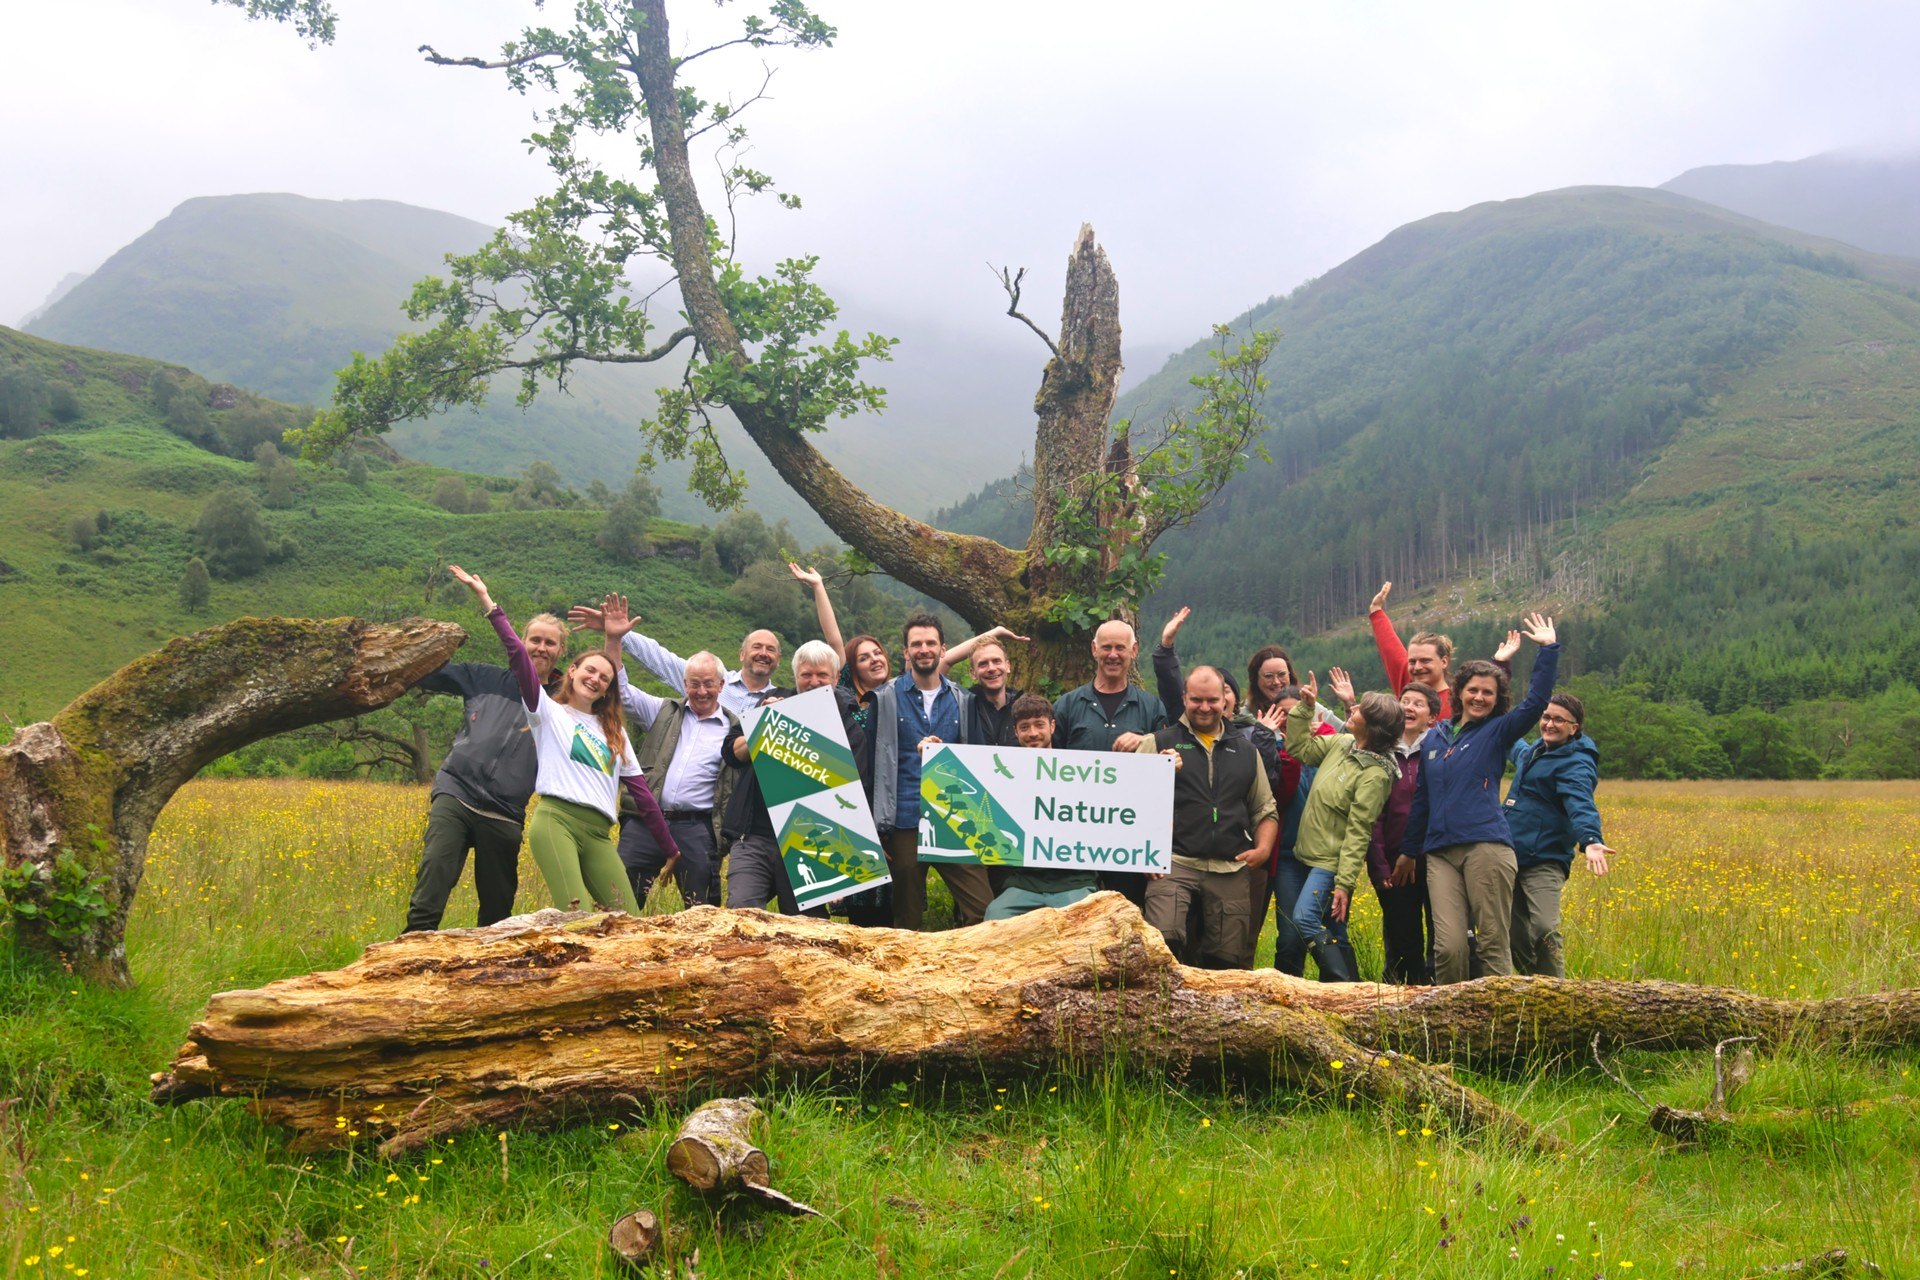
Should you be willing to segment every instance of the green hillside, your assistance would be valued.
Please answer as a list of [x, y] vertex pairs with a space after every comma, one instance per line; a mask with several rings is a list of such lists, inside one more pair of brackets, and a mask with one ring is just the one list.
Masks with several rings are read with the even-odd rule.
[[[1293, 642], [1308, 662], [1372, 666], [1359, 619], [1380, 580], [1395, 580], [1394, 613], [1406, 627], [1436, 626], [1490, 647], [1496, 627], [1536, 601], [1584, 620], [1571, 631], [1569, 666], [1726, 714], [1747, 705], [1776, 711], [1828, 691], [1840, 699], [1911, 695], [1912, 667], [1898, 662], [1909, 620], [1920, 612], [1915, 493], [1920, 471], [1920, 262], [1865, 253], [1662, 192], [1586, 187], [1477, 207], [1412, 223], [1318, 280], [1236, 322], [1284, 332], [1270, 369], [1271, 463], [1241, 475], [1195, 528], [1167, 538], [1168, 574], [1145, 616], [1196, 607], [1182, 649], [1229, 662], [1270, 638]], [[1182, 400], [1206, 353], [1196, 346], [1123, 398], [1119, 411], [1149, 425]], [[1004, 481], [946, 515], [951, 524], [1019, 541], [1027, 521]]]
[[[382, 352], [406, 323], [401, 307], [418, 278], [442, 274], [445, 255], [477, 248], [493, 231], [477, 221], [390, 201], [322, 201], [284, 193], [190, 199], [32, 320], [28, 331], [54, 340], [153, 357], [289, 402], [324, 403], [332, 395], [333, 375], [357, 351]], [[968, 341], [932, 318], [880, 315], [852, 303], [840, 322], [852, 330], [877, 329], [902, 338], [893, 363], [874, 370], [873, 380], [890, 388], [888, 412], [841, 422], [820, 443], [829, 457], [884, 500], [916, 513], [961, 496], [978, 478], [1011, 469], [1032, 443], [1031, 397], [1040, 377], [1039, 348], [1010, 324], [997, 342]], [[533, 460], [550, 460], [575, 484], [623, 485], [640, 452], [636, 423], [654, 411], [657, 387], [679, 381], [681, 367], [669, 361], [656, 365], [581, 368], [567, 397], [545, 394], [524, 412], [513, 404], [516, 385], [504, 381], [487, 407], [399, 425], [389, 439], [404, 455], [468, 471], [514, 476]], [[749, 473], [752, 505], [771, 520], [788, 519], [810, 542], [826, 537], [824, 527], [728, 420], [722, 427], [733, 462]], [[668, 463], [657, 476], [669, 515], [702, 521], [710, 515], [685, 489], [686, 466]], [[948, 456], [951, 441], [964, 431], [971, 464], [956, 469]], [[670, 295], [658, 304], [661, 315], [674, 312]]]
[[[458, 620], [477, 635], [466, 651], [488, 660], [498, 651], [457, 586], [447, 589], [440, 567], [455, 561], [486, 575], [496, 595], [516, 618], [615, 589], [628, 591], [650, 632], [685, 649], [736, 644], [753, 610], [729, 591], [729, 576], [691, 558], [702, 544], [702, 531], [656, 520], [650, 531], [657, 554], [637, 564], [613, 558], [595, 543], [605, 513], [585, 507], [453, 515], [433, 503], [437, 488], [454, 472], [363, 454], [364, 485], [339, 468], [295, 467], [286, 507], [261, 510], [268, 536], [287, 555], [250, 577], [213, 581], [206, 609], [183, 608], [179, 587], [189, 559], [199, 550], [194, 528], [215, 494], [227, 489], [267, 501], [256, 465], [206, 450], [182, 438], [153, 407], [148, 382], [167, 367], [151, 360], [67, 347], [0, 328], [0, 387], [13, 388], [23, 377], [72, 392], [74, 416], [0, 443], [0, 652], [0, 711], [18, 723], [44, 717], [116, 667], [172, 637], [242, 615], [428, 615]], [[209, 413], [214, 431], [235, 414], [292, 414], [285, 406], [243, 401]], [[511, 505], [513, 481], [462, 476], [468, 486], [488, 488], [496, 508]], [[96, 530], [84, 551], [74, 535], [75, 522], [93, 519]], [[191, 390], [207, 385], [182, 368], [166, 370]]]
[[1831, 238], [1875, 252], [1920, 257], [1920, 154], [1880, 155], [1834, 152], [1792, 161], [1763, 164], [1706, 166], [1692, 169], [1663, 184], [1661, 188], [1777, 225]]

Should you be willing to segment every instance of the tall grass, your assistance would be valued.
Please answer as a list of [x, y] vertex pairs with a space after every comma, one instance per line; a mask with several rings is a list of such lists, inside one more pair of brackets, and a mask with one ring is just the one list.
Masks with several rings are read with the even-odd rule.
[[[1854, 1061], [1791, 1050], [1767, 1057], [1737, 1109], [1750, 1115], [1864, 1099], [1895, 1100], [1861, 1119], [1761, 1119], [1705, 1149], [1680, 1149], [1646, 1131], [1640, 1103], [1596, 1072], [1560, 1069], [1472, 1082], [1570, 1142], [1566, 1154], [1539, 1158], [1426, 1130], [1419, 1117], [1347, 1109], [1277, 1091], [1138, 1078], [1118, 1062], [1074, 1076], [1040, 1074], [1006, 1086], [933, 1081], [860, 1091], [822, 1083], [767, 1092], [777, 1184], [828, 1212], [828, 1222], [796, 1222], [700, 1203], [665, 1177], [662, 1155], [681, 1114], [663, 1107], [567, 1133], [473, 1132], [406, 1159], [297, 1155], [233, 1101], [156, 1110], [145, 1101], [146, 1072], [163, 1066], [210, 991], [342, 962], [401, 927], [426, 805], [416, 788], [258, 781], [194, 784], [163, 816], [129, 940], [137, 990], [99, 992], [0, 946], [0, 1273], [12, 1276], [595, 1276], [616, 1274], [603, 1232], [621, 1212], [645, 1204], [664, 1214], [676, 1275], [698, 1254], [699, 1276], [1398, 1277], [1740, 1275], [1839, 1245], [1909, 1275], [1920, 1258], [1920, 1125], [1913, 1113], [1915, 1054]], [[1795, 995], [1919, 985], [1920, 785], [1608, 785], [1601, 793], [1610, 841], [1624, 852], [1615, 874], [1569, 884], [1568, 948], [1577, 975], [1677, 977]], [[1650, 1099], [1698, 1107], [1709, 1083], [1705, 1055], [1626, 1055], [1618, 1065]], [[545, 903], [530, 863], [523, 870], [522, 906]], [[470, 922], [474, 903], [463, 888], [447, 922]], [[1377, 967], [1377, 930], [1357, 945]]]

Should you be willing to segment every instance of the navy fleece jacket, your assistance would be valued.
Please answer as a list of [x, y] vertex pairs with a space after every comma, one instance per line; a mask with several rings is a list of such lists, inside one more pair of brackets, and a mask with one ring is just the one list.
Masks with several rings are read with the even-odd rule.
[[1510, 749], [1535, 726], [1554, 688], [1560, 649], [1558, 644], [1542, 646], [1534, 662], [1525, 700], [1504, 714], [1462, 727], [1452, 721], [1433, 727], [1421, 742], [1421, 769], [1400, 852], [1418, 858], [1435, 849], [1470, 843], [1513, 844], [1501, 804], [1500, 785]]

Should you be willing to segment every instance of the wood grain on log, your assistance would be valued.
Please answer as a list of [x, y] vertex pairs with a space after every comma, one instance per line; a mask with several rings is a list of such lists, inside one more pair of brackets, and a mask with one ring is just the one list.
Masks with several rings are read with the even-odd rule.
[[155, 1099], [168, 1102], [211, 1093], [245, 1097], [264, 1119], [293, 1128], [302, 1147], [347, 1145], [351, 1129], [374, 1135], [390, 1154], [481, 1123], [549, 1123], [631, 1113], [638, 1100], [738, 1093], [771, 1077], [812, 1079], [841, 1069], [877, 1081], [951, 1071], [972, 1079], [1022, 1077], [1119, 1056], [1138, 1072], [1221, 1072], [1259, 1088], [1277, 1084], [1343, 1103], [1431, 1110], [1457, 1127], [1530, 1143], [1538, 1138], [1522, 1120], [1440, 1071], [1394, 1051], [1370, 1052], [1293, 996], [1318, 983], [1233, 989], [1174, 962], [1160, 935], [1118, 894], [1098, 894], [1070, 908], [936, 935], [868, 929], [757, 912], [698, 908], [667, 917], [541, 913], [482, 929], [420, 933], [372, 946], [349, 967], [215, 995], [167, 1074], [155, 1076]]
[[765, 1186], [770, 1183], [771, 1167], [767, 1155], [754, 1144], [755, 1129], [764, 1124], [764, 1113], [748, 1098], [722, 1098], [708, 1101], [694, 1110], [680, 1128], [665, 1157], [669, 1172], [700, 1193], [737, 1191], [743, 1184]]

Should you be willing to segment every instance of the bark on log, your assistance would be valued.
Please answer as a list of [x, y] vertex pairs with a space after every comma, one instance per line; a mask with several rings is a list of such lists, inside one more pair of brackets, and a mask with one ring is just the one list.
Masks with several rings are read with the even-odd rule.
[[1140, 1072], [1221, 1072], [1257, 1087], [1282, 1084], [1343, 1103], [1433, 1110], [1460, 1129], [1534, 1141], [1526, 1123], [1440, 1071], [1395, 1052], [1369, 1052], [1281, 986], [1239, 992], [1175, 963], [1163, 940], [1121, 896], [1100, 893], [1068, 909], [931, 936], [707, 907], [655, 918], [543, 912], [483, 929], [422, 933], [375, 945], [347, 968], [215, 995], [168, 1073], [154, 1077], [159, 1102], [215, 1094], [245, 1097], [264, 1119], [293, 1128], [302, 1148], [344, 1146], [357, 1128], [394, 1154], [477, 1124], [581, 1121], [598, 1113], [629, 1114], [639, 1100], [741, 1092], [772, 1077], [811, 1079], [839, 1070], [876, 1081], [952, 1071], [969, 1078], [1022, 1076], [1118, 1056]]
[[34, 920], [16, 922], [22, 943], [58, 954], [88, 978], [121, 983], [128, 981], [124, 944], [125, 923], [140, 882], [151, 825], [175, 790], [213, 760], [252, 741], [294, 728], [378, 709], [446, 661], [466, 637], [456, 625], [419, 619], [388, 626], [354, 619], [243, 619], [171, 642], [115, 673], [46, 722], [23, 727], [0, 750], [0, 843], [8, 869], [31, 865], [39, 893], [51, 895], [55, 866], [64, 851], [77, 859], [106, 895], [107, 915], [75, 938], [58, 940]]

